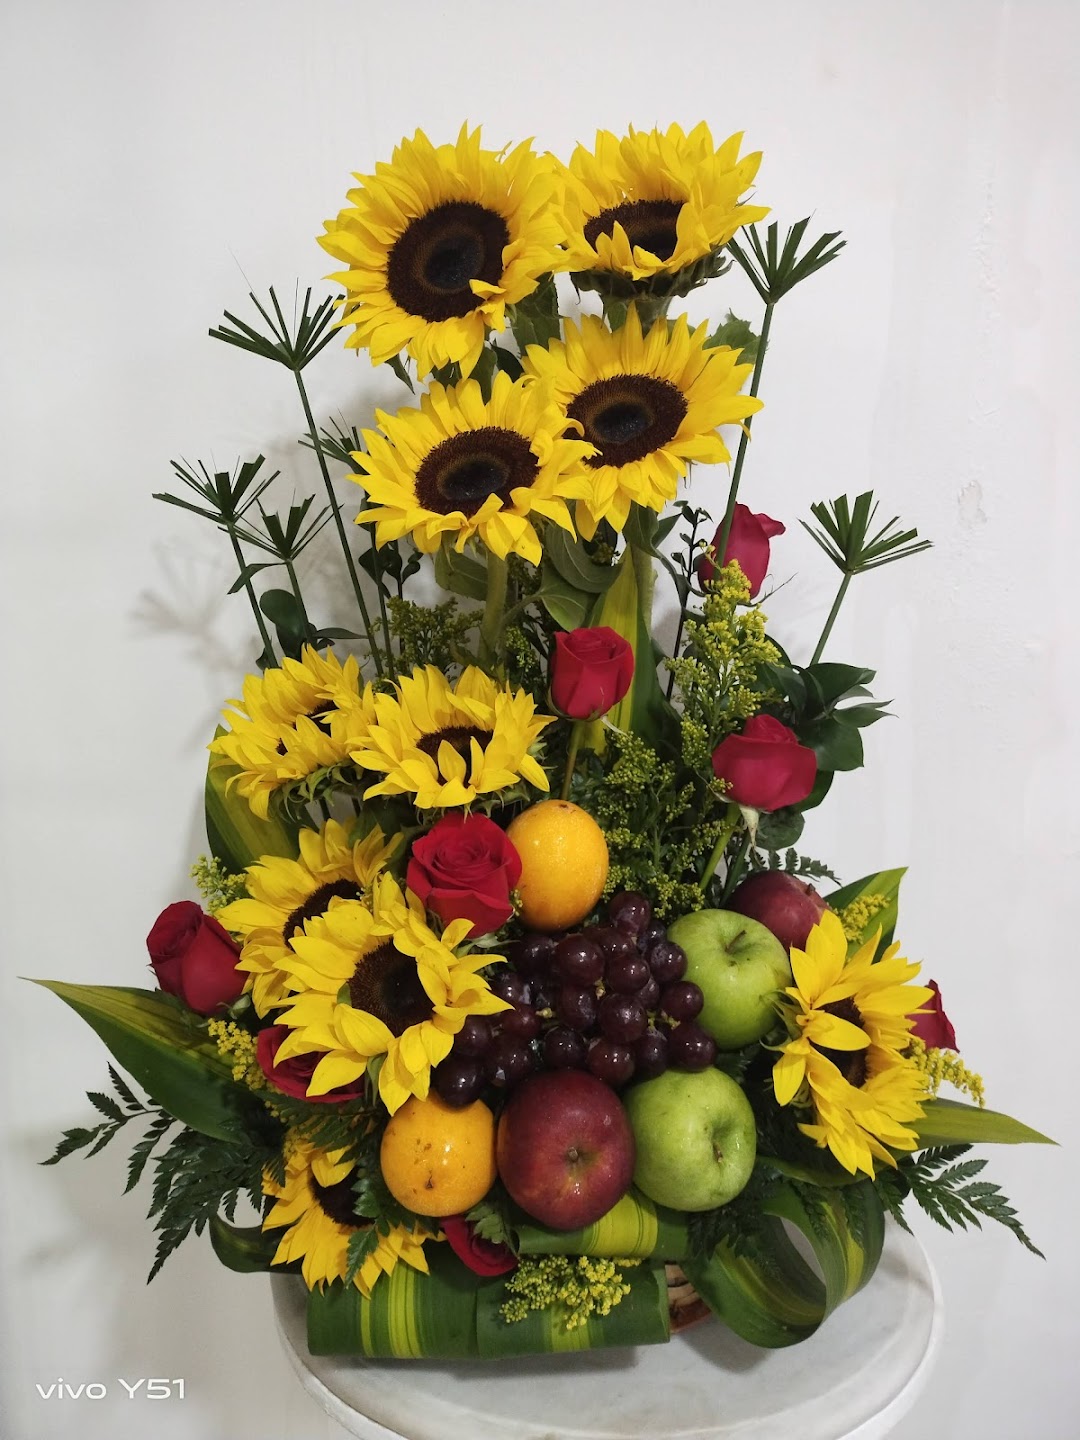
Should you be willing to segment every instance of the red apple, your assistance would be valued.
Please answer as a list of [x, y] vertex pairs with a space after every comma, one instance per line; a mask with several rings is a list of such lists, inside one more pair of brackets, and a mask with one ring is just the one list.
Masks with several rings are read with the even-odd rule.
[[537, 1073], [513, 1090], [500, 1118], [497, 1135], [497, 1171], [512, 1199], [535, 1220], [554, 1229], [573, 1230], [591, 1224], [612, 1208], [629, 1188], [635, 1164], [635, 1142], [628, 1118], [614, 1091], [588, 1072], [567, 1069]]
[[759, 922], [772, 932], [789, 951], [793, 947], [803, 949], [810, 932], [828, 906], [811, 884], [783, 871], [768, 870], [754, 873], [738, 886], [727, 903], [727, 908]]

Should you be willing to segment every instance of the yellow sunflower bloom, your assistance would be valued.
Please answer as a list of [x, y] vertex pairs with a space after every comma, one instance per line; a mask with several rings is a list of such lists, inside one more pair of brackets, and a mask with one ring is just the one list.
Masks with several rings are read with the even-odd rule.
[[346, 289], [340, 324], [356, 326], [348, 346], [369, 348], [375, 365], [390, 359], [407, 347], [421, 374], [457, 361], [464, 376], [472, 372], [489, 331], [505, 328], [505, 307], [527, 297], [560, 262], [562, 184], [551, 160], [537, 156], [527, 141], [505, 154], [480, 148], [480, 131], [463, 126], [456, 143], [434, 146], [421, 130], [395, 148], [391, 163], [379, 163], [373, 176], [356, 175], [360, 187], [348, 193], [349, 206], [327, 225], [318, 243], [349, 268], [330, 277]]
[[236, 967], [253, 975], [252, 999], [260, 1017], [289, 1000], [288, 977], [281, 962], [294, 954], [291, 940], [307, 923], [344, 899], [363, 899], [402, 841], [401, 835], [387, 841], [377, 825], [362, 839], [350, 844], [348, 831], [336, 821], [330, 819], [319, 831], [301, 828], [298, 838], [300, 854], [294, 859], [267, 854], [244, 872], [247, 896], [230, 903], [218, 912], [219, 922], [243, 940], [243, 949]]
[[874, 1159], [895, 1165], [891, 1150], [913, 1150], [918, 1137], [908, 1126], [923, 1115], [921, 1103], [927, 1096], [926, 1079], [904, 1054], [910, 1039], [912, 1018], [933, 994], [929, 989], [909, 983], [920, 969], [898, 955], [899, 945], [890, 945], [879, 962], [874, 961], [878, 940], [876, 935], [849, 959], [847, 942], [839, 917], [827, 911], [809, 935], [805, 950], [790, 950], [794, 985], [784, 991], [791, 1039], [783, 1045], [773, 1070], [774, 1092], [778, 1104], [800, 1103], [813, 1107], [816, 1121], [798, 1127], [823, 1148], [827, 1146], [845, 1169], [874, 1175]]
[[210, 743], [209, 750], [240, 767], [234, 782], [257, 816], [266, 818], [272, 793], [284, 785], [304, 778], [322, 768], [337, 765], [349, 758], [344, 739], [346, 729], [355, 737], [370, 703], [370, 690], [361, 695], [358, 661], [350, 655], [342, 665], [332, 651], [322, 653], [305, 646], [299, 661], [286, 657], [280, 667], [245, 679], [242, 699], [229, 700], [223, 719], [230, 729]]
[[[367, 1226], [354, 1214], [351, 1173], [355, 1163], [343, 1158], [345, 1151], [319, 1149], [296, 1139], [286, 1150], [286, 1173], [283, 1185], [265, 1173], [262, 1191], [277, 1201], [261, 1223], [264, 1231], [288, 1227], [274, 1255], [273, 1264], [301, 1263], [303, 1278], [309, 1289], [320, 1288], [327, 1282], [344, 1279], [347, 1269], [349, 1240], [356, 1231]], [[367, 1299], [382, 1274], [391, 1274], [400, 1261], [423, 1273], [429, 1272], [423, 1246], [432, 1236], [418, 1225], [413, 1230], [397, 1224], [386, 1235], [380, 1234], [376, 1248], [364, 1261], [353, 1282]]]
[[525, 692], [506, 689], [478, 668], [469, 666], [455, 684], [431, 665], [398, 680], [396, 694], [381, 694], [374, 697], [374, 718], [364, 728], [358, 745], [349, 752], [360, 768], [384, 773], [384, 779], [366, 789], [364, 796], [411, 794], [418, 809], [468, 806], [480, 795], [498, 792], [524, 780], [545, 792], [549, 787], [546, 773], [531, 752], [542, 731], [556, 717], [537, 715], [532, 698]]
[[732, 136], [716, 149], [708, 127], [703, 122], [686, 134], [675, 124], [666, 131], [631, 131], [622, 139], [607, 131], [599, 131], [592, 152], [579, 144], [563, 172], [566, 190], [567, 268], [573, 271], [606, 270], [640, 281], [686, 269], [722, 248], [740, 227], [767, 216], [768, 208], [740, 202], [755, 178], [761, 159], [760, 151], [740, 158], [741, 133]]
[[408, 534], [424, 554], [437, 551], [444, 535], [452, 537], [459, 552], [474, 536], [502, 560], [512, 552], [538, 566], [542, 548], [532, 521], [538, 516], [574, 533], [566, 502], [591, 492], [584, 465], [593, 448], [575, 436], [564, 437], [565, 417], [541, 386], [512, 381], [502, 372], [495, 377], [490, 400], [485, 403], [478, 383], [470, 380], [450, 390], [436, 383], [422, 398], [420, 408], [406, 408], [393, 416], [376, 412], [381, 431], [363, 431], [367, 451], [352, 455], [365, 474], [355, 477], [364, 487], [373, 506], [358, 513], [357, 523], [374, 523], [379, 546]]
[[676, 497], [678, 482], [691, 462], [726, 463], [732, 458], [716, 427], [744, 421], [762, 407], [758, 399], [739, 393], [753, 366], [738, 363], [738, 352], [727, 347], [705, 348], [707, 326], [691, 331], [685, 316], [655, 324], [645, 338], [636, 309], [631, 306], [624, 326], [612, 333], [598, 317], [584, 317], [580, 328], [567, 322], [565, 340], [527, 348], [525, 374], [550, 386], [553, 398], [596, 451], [586, 461], [593, 492], [577, 503], [577, 529], [591, 539], [601, 518], [621, 532], [633, 502], [658, 512]]
[[371, 907], [345, 899], [310, 921], [293, 940], [295, 955], [282, 962], [296, 993], [277, 1021], [293, 1029], [276, 1054], [279, 1060], [314, 1051], [325, 1052], [312, 1074], [308, 1094], [317, 1096], [358, 1079], [376, 1057], [383, 1056], [378, 1082], [380, 1098], [392, 1114], [413, 1094], [423, 1099], [428, 1094], [431, 1069], [448, 1056], [455, 1036], [469, 1015], [492, 1014], [508, 1008], [476, 971], [493, 961], [484, 951], [462, 957], [453, 952], [472, 929], [469, 920], [452, 921], [439, 937], [427, 926], [423, 904], [410, 892], [403, 893], [391, 877], [384, 875], [375, 882]]

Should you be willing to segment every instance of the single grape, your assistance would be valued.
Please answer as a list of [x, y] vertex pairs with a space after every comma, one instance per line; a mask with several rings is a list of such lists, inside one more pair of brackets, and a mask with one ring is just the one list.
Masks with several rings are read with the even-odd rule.
[[600, 1001], [598, 1008], [598, 1022], [601, 1033], [604, 1037], [622, 1044], [634, 1041], [644, 1033], [648, 1022], [647, 1012], [637, 998], [609, 991]]
[[649, 1012], [655, 1011], [659, 1003], [661, 991], [660, 985], [654, 976], [650, 973], [648, 980], [635, 994], [634, 998]]
[[515, 1005], [527, 1005], [531, 1003], [531, 992], [529, 984], [521, 975], [503, 966], [489, 983], [491, 992]]
[[553, 969], [559, 978], [573, 985], [586, 986], [593, 984], [602, 978], [604, 970], [604, 954], [596, 943], [582, 935], [567, 935], [554, 950]]
[[505, 1012], [501, 1012], [498, 1017], [501, 1032], [525, 1041], [531, 1041], [539, 1035], [541, 1027], [541, 1018], [532, 1006], [522, 1005]]
[[487, 1078], [491, 1083], [501, 1088], [513, 1086], [525, 1077], [532, 1068], [533, 1060], [529, 1047], [525, 1042], [511, 1035], [498, 1035], [494, 1041], [484, 1063], [484, 1067]]
[[668, 1062], [668, 1041], [665, 1031], [649, 1028], [631, 1045], [635, 1066], [635, 1076], [644, 1079], [654, 1078], [666, 1070]]
[[668, 1034], [668, 1063], [674, 1068], [690, 1071], [704, 1070], [714, 1062], [717, 1052], [716, 1042], [693, 1021], [685, 1021], [676, 1025]]
[[633, 994], [642, 988], [648, 981], [650, 974], [648, 963], [634, 951], [632, 953], [611, 958], [607, 961], [604, 974], [606, 985], [611, 989], [623, 994]]
[[614, 1088], [622, 1086], [634, 1075], [634, 1059], [630, 1048], [607, 1039], [599, 1039], [591, 1048], [588, 1055], [587, 1068], [597, 1078]]
[[584, 933], [586, 937], [596, 943], [604, 953], [605, 961], [618, 957], [636, 954], [636, 944], [633, 938], [616, 929], [612, 926], [597, 925], [588, 927]]
[[676, 981], [665, 986], [661, 993], [661, 1010], [676, 1021], [692, 1021], [700, 1014], [704, 1003], [704, 997], [700, 987], [692, 982]]
[[646, 957], [651, 971], [661, 985], [682, 979], [687, 969], [687, 957], [681, 947], [667, 940], [662, 940], [653, 945]]
[[592, 1029], [596, 1022], [597, 1006], [597, 997], [594, 989], [567, 985], [563, 985], [558, 994], [554, 1008], [558, 1019], [572, 1030], [586, 1032]]
[[491, 1046], [494, 1034], [492, 1023], [487, 1017], [480, 1015], [471, 1015], [466, 1018], [453, 1043], [453, 1052], [464, 1058], [482, 1058]]
[[554, 937], [538, 933], [529, 933], [517, 942], [511, 952], [511, 960], [517, 972], [528, 979], [532, 979], [547, 974], [555, 947]]
[[633, 937], [637, 936], [650, 922], [652, 911], [650, 901], [640, 892], [629, 891], [616, 894], [608, 904], [608, 917], [610, 922], [616, 929]]
[[458, 1055], [451, 1055], [432, 1071], [432, 1080], [435, 1091], [448, 1105], [459, 1108], [469, 1105], [479, 1097], [485, 1085], [484, 1066], [479, 1060], [466, 1058]]
[[658, 942], [666, 939], [666, 929], [660, 922], [653, 920], [640, 933], [637, 938], [637, 944], [640, 951], [645, 954]]
[[588, 1051], [587, 1042], [581, 1034], [565, 1027], [555, 1027], [545, 1034], [543, 1045], [543, 1061], [549, 1069], [579, 1068], [584, 1065]]

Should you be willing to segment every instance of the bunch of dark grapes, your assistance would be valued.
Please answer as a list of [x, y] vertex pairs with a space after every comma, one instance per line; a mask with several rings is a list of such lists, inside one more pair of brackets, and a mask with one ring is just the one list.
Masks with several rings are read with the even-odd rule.
[[514, 944], [505, 965], [490, 982], [492, 990], [514, 1007], [489, 1017], [469, 1016], [456, 1038], [451, 1055], [432, 1073], [435, 1091], [451, 1105], [469, 1105], [489, 1085], [509, 1089], [537, 1069], [584, 1068], [616, 1090], [634, 1079], [654, 1078], [667, 1069], [705, 1070], [716, 1059], [717, 1044], [695, 1023], [704, 1003], [700, 987], [684, 979], [688, 961], [682, 948], [667, 939], [664, 925], [652, 920], [650, 901], [638, 892], [620, 892], [608, 903], [606, 921], [567, 934], [528, 933]]

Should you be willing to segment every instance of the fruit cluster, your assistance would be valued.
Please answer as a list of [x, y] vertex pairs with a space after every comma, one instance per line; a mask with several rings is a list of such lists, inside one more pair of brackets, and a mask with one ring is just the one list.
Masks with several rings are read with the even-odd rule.
[[682, 948], [670, 940], [663, 925], [653, 920], [649, 900], [638, 892], [620, 892], [609, 901], [605, 921], [563, 934], [530, 932], [514, 943], [505, 966], [491, 979], [491, 989], [513, 1007], [492, 1017], [470, 1016], [459, 1031], [450, 1055], [433, 1073], [434, 1090], [449, 1104], [463, 1107], [476, 1099], [488, 1084], [508, 1090], [536, 1070], [584, 1069], [615, 1090], [633, 1080], [654, 1078], [670, 1067], [691, 1072], [708, 1068], [716, 1058], [716, 1043], [696, 1022], [705, 1001], [700, 987], [685, 979], [688, 958]]

